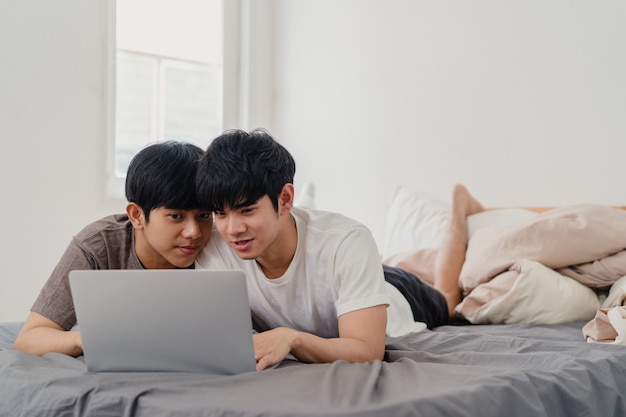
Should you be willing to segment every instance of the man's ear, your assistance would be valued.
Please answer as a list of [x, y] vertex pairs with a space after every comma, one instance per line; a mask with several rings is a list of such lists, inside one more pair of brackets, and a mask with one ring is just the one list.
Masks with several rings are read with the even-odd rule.
[[283, 187], [278, 199], [278, 208], [279, 214], [288, 214], [293, 206], [295, 192], [294, 194], [294, 186], [290, 183], [286, 183]]
[[145, 221], [144, 213], [142, 208], [133, 202], [129, 202], [126, 207], [126, 212], [129, 218], [135, 229], [142, 229], [144, 225]]

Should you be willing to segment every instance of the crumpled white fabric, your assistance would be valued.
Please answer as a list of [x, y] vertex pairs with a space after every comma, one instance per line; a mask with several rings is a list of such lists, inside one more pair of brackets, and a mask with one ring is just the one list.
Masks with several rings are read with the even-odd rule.
[[615, 330], [617, 334], [616, 338], [612, 344], [626, 345], [626, 307], [621, 306], [611, 308], [607, 313], [607, 316], [611, 325], [612, 325]]
[[608, 295], [596, 313], [596, 317], [583, 327], [583, 334], [589, 343], [600, 343], [626, 345], [626, 275], [615, 282], [612, 286]]

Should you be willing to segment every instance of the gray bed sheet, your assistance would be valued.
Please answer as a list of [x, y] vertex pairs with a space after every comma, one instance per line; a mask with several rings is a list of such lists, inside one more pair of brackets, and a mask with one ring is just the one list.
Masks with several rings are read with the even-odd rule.
[[589, 416], [606, 417], [626, 415], [626, 346], [587, 344], [580, 333], [584, 322], [558, 325], [480, 325], [446, 326], [388, 341], [385, 361], [368, 364], [351, 364], [341, 361], [330, 364], [304, 364], [288, 360], [275, 369], [232, 376], [216, 376], [188, 373], [88, 373], [83, 360], [55, 353], [37, 357], [9, 349], [20, 325], [15, 323], [0, 326], [0, 416], [380, 416], [564, 416]]

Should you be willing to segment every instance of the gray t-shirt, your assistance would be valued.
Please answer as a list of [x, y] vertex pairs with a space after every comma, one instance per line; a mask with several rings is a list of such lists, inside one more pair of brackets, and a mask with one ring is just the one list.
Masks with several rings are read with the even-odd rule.
[[115, 214], [91, 223], [78, 233], [73, 239], [42, 289], [31, 310], [44, 316], [68, 330], [76, 324], [76, 317], [67, 274], [72, 270], [109, 269], [144, 269], [136, 254], [134, 246], [134, 229], [126, 214]]

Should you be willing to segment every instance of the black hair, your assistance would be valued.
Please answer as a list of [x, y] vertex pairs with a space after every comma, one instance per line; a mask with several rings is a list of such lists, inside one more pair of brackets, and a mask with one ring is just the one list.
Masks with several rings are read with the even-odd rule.
[[239, 130], [229, 130], [213, 140], [199, 162], [196, 180], [198, 198], [203, 207], [212, 211], [223, 211], [225, 206], [232, 208], [244, 207], [255, 203], [264, 196], [268, 195], [275, 209], [278, 210], [278, 198], [285, 184], [293, 182], [295, 171], [295, 162], [291, 154], [264, 129], [257, 129], [250, 132]]
[[204, 151], [197, 146], [189, 143], [174, 141], [170, 140], [149, 145], [136, 154], [131, 161], [126, 176], [125, 190], [127, 201], [135, 203], [142, 208], [147, 222], [151, 211], [156, 208], [163, 207], [174, 209], [187, 210], [201, 208], [195, 193], [195, 180], [197, 164]]

